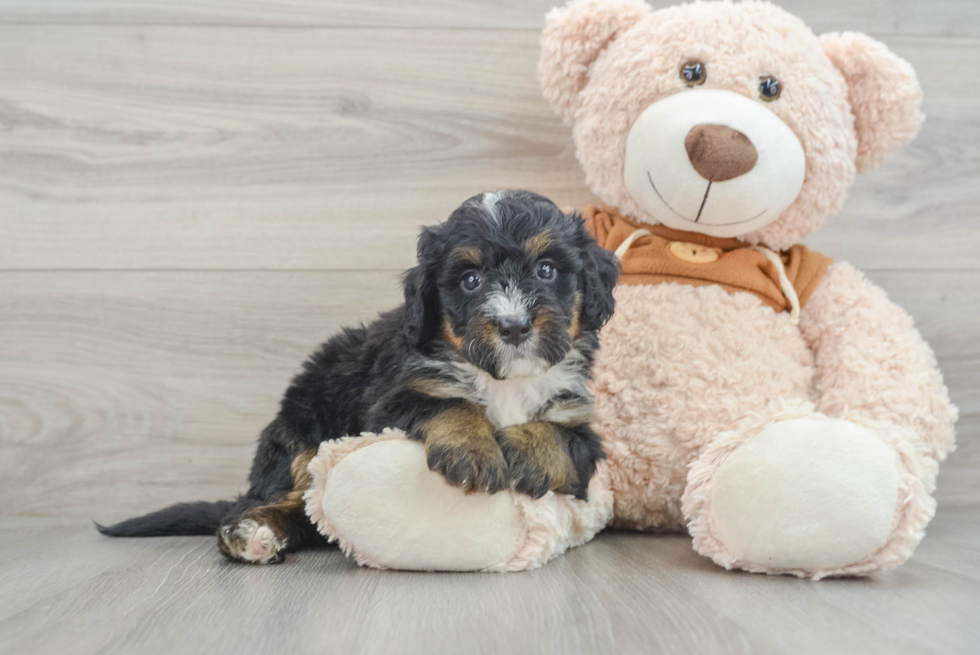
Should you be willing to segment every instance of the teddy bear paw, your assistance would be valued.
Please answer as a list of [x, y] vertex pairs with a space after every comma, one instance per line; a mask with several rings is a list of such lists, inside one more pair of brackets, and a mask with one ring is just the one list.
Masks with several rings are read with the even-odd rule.
[[[931, 514], [931, 500], [919, 485], [917, 494], [909, 492], [909, 474], [899, 441], [882, 437], [875, 429], [850, 421], [818, 415], [769, 423], [748, 437], [733, 432], [728, 448], [717, 448], [705, 453], [713, 462], [700, 461], [692, 468], [686, 504], [700, 515], [692, 517], [691, 530], [697, 550], [725, 566], [761, 572], [794, 574], [813, 577], [867, 572], [903, 562], [915, 544], [897, 543], [903, 534], [920, 530]], [[917, 511], [908, 510], [909, 503], [919, 503]], [[886, 551], [891, 561], [878, 557]]]

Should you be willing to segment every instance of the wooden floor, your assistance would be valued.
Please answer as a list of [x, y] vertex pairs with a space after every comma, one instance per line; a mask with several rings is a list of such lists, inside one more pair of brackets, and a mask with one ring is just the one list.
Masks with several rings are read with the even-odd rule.
[[463, 199], [486, 189], [524, 186], [576, 207], [591, 201], [566, 127], [545, 106], [536, 79], [538, 29], [551, 0], [0, 0], [0, 653], [319, 652], [761, 652], [980, 652], [980, 106], [980, 2], [965, 0], [783, 0], [818, 32], [849, 29], [873, 33], [916, 67], [925, 90], [926, 123], [917, 141], [893, 161], [857, 182], [843, 212], [807, 242], [830, 256], [856, 264], [910, 312], [935, 350], [960, 413], [959, 448], [940, 470], [938, 514], [924, 543], [906, 567], [868, 579], [814, 583], [723, 572], [691, 551], [688, 537], [608, 534], [535, 573], [496, 576], [384, 573], [359, 570], [332, 549], [298, 555], [276, 568], [246, 568], [223, 564], [209, 539], [106, 540], [89, 528], [88, 519], [108, 522], [177, 501], [228, 497], [243, 489], [256, 435], [275, 412], [279, 395], [305, 355], [339, 326], [370, 318], [399, 301], [398, 273], [412, 263], [418, 226], [440, 221]]
[[0, 521], [0, 545], [4, 555], [0, 578], [0, 651], [12, 653], [96, 653], [130, 655], [244, 653], [471, 653], [538, 654], [781, 653], [826, 655], [830, 653], [976, 653], [980, 638], [980, 513], [976, 507], [942, 510], [913, 560], [899, 570], [864, 579], [812, 581], [727, 572], [693, 553], [687, 536], [608, 533], [537, 571], [519, 574], [451, 574], [384, 572], [358, 568], [334, 549], [299, 553], [276, 567], [248, 567], [224, 562], [208, 537], [105, 540], [83, 523], [68, 520], [17, 518]]

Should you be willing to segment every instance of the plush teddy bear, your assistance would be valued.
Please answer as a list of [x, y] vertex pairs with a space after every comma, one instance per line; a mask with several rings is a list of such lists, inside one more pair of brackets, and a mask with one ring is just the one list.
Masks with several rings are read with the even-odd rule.
[[798, 242], [840, 209], [856, 173], [872, 169], [915, 135], [921, 121], [919, 84], [911, 67], [880, 43], [860, 33], [834, 33], [817, 37], [799, 20], [767, 2], [701, 2], [654, 11], [640, 0], [577, 0], [549, 14], [542, 41], [541, 76], [546, 97], [571, 127], [588, 186], [606, 205], [584, 211], [595, 236], [622, 259], [616, 314], [604, 329], [594, 374], [596, 424], [608, 457], [595, 476], [585, 501], [550, 493], [538, 501], [511, 492], [464, 495], [427, 470], [421, 447], [395, 431], [324, 444], [309, 467], [315, 482], [307, 496], [308, 511], [320, 528], [365, 564], [402, 568], [458, 570], [519, 570], [540, 565], [608, 525], [650, 531], [689, 531], [697, 551], [727, 568], [812, 577], [869, 573], [907, 560], [933, 514], [936, 465], [953, 448], [955, 415], [934, 357], [905, 312], [854, 268], [810, 251]]

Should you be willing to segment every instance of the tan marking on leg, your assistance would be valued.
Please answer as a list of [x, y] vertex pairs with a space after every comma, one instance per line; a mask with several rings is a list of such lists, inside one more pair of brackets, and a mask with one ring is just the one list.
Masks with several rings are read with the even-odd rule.
[[303, 497], [312, 484], [312, 476], [308, 470], [309, 463], [317, 453], [317, 449], [309, 449], [295, 456], [291, 464], [290, 470], [293, 481], [293, 489], [277, 505], [292, 511], [305, 505]]
[[233, 559], [261, 564], [282, 561], [281, 551], [285, 548], [289, 529], [290, 516], [304, 506], [303, 496], [310, 486], [312, 478], [307, 469], [308, 464], [316, 454], [317, 449], [309, 449], [295, 456], [291, 463], [290, 470], [293, 482], [292, 489], [275, 502], [250, 509], [239, 518], [237, 525], [219, 534], [219, 545], [224, 553]]
[[494, 427], [486, 418], [483, 410], [473, 405], [450, 408], [436, 415], [421, 426], [429, 467], [443, 474], [450, 483], [461, 487], [466, 491], [487, 491], [492, 493], [506, 486], [506, 461], [496, 440]]
[[309, 463], [317, 453], [317, 449], [309, 449], [295, 456], [291, 463], [290, 471], [293, 482], [293, 488], [280, 499], [272, 503], [252, 509], [248, 514], [260, 514], [271, 517], [275, 515], [284, 515], [304, 506], [303, 496], [310, 486], [313, 478], [307, 469]]
[[552, 241], [551, 234], [544, 232], [533, 236], [526, 240], [523, 246], [528, 253], [535, 257], [540, 255], [551, 245]]
[[513, 473], [531, 477], [527, 481], [533, 489], [544, 482], [545, 476], [551, 479], [547, 486], [552, 490], [563, 491], [572, 488], [577, 481], [577, 475], [570, 457], [561, 440], [560, 428], [553, 423], [536, 422], [510, 426], [502, 430], [502, 443]]
[[482, 410], [472, 405], [468, 405], [461, 407], [453, 407], [438, 414], [424, 424], [421, 429], [424, 435], [427, 450], [436, 445], [452, 447], [468, 446], [473, 449], [488, 452], [499, 449], [494, 436], [494, 427], [486, 418]]

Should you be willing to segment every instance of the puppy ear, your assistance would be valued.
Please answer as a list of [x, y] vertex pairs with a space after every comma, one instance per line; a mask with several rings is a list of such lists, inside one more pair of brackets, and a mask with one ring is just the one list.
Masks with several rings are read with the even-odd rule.
[[600, 53], [617, 35], [633, 26], [650, 11], [650, 6], [639, 0], [573, 0], [564, 7], [551, 10], [546, 17], [546, 25], [541, 38], [542, 53], [538, 64], [544, 94], [552, 107], [567, 123], [571, 122], [579, 101], [579, 95], [587, 83], [589, 68]]
[[583, 324], [587, 329], [598, 330], [612, 317], [615, 307], [613, 292], [621, 270], [619, 261], [612, 252], [598, 245], [590, 235], [587, 244], [582, 250], [583, 268], [581, 274], [581, 286], [583, 297]]
[[919, 108], [922, 94], [915, 72], [910, 64], [893, 53], [883, 44], [865, 34], [845, 32], [824, 34], [819, 38], [825, 52], [846, 81], [851, 109], [855, 117], [855, 128], [858, 140], [857, 171], [862, 173], [873, 169], [902, 146], [914, 138], [924, 118]]
[[417, 345], [422, 345], [434, 338], [439, 329], [441, 313], [441, 304], [439, 298], [437, 280], [439, 262], [441, 258], [441, 240], [434, 228], [425, 228], [418, 239], [418, 265], [405, 273], [403, 281], [405, 300], [405, 329], [410, 340]]

